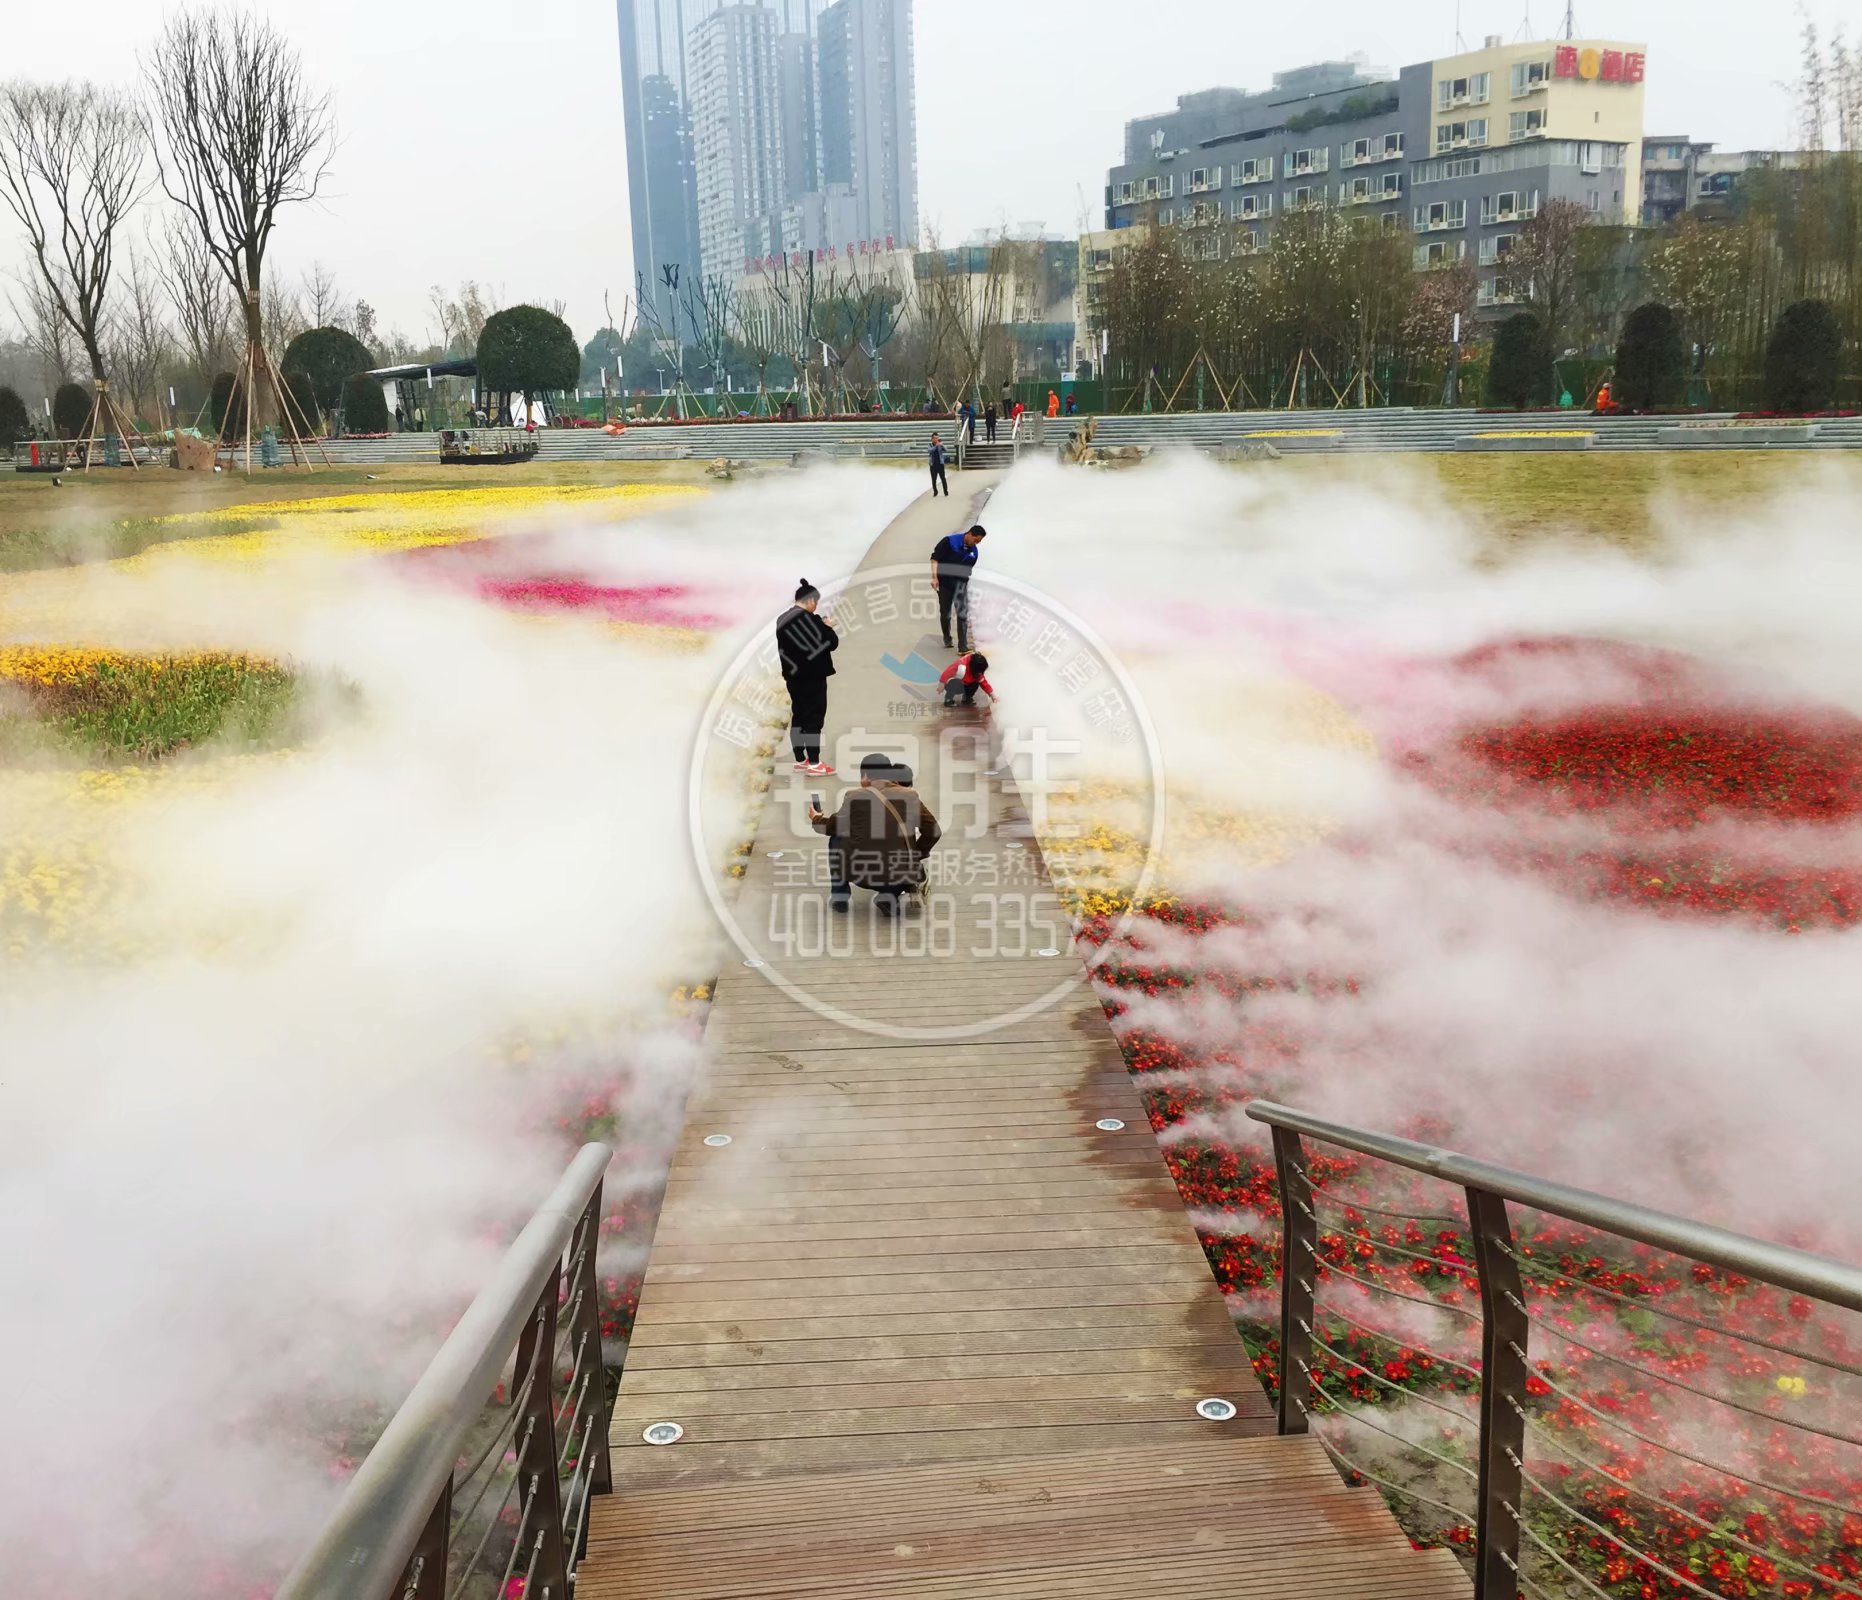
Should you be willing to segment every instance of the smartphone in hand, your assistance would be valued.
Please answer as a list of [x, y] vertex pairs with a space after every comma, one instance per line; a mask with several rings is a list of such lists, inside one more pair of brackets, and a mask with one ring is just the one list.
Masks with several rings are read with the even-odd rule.
[[822, 802], [822, 795], [818, 792], [811, 792], [809, 798], [811, 807], [814, 812], [825, 814]]

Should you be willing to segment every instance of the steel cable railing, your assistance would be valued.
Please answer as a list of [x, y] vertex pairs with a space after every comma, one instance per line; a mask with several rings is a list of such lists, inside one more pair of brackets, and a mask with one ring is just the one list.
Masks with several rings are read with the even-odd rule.
[[[520, 1580], [526, 1600], [570, 1600], [572, 1576], [585, 1547], [591, 1499], [611, 1489], [607, 1444], [607, 1382], [603, 1366], [596, 1263], [608, 1145], [585, 1145], [453, 1330], [356, 1474], [321, 1534], [277, 1592], [276, 1600], [504, 1600]], [[505, 1412], [480, 1437], [488, 1408]]]
[[[1754, 1471], [1706, 1455], [1668, 1437], [1679, 1406], [1721, 1407], [1727, 1424], [1782, 1430], [1862, 1450], [1862, 1417], [1822, 1415], [1815, 1419], [1742, 1397], [1742, 1385], [1771, 1374], [1751, 1353], [1758, 1349], [1855, 1377], [1854, 1343], [1808, 1324], [1814, 1308], [1862, 1313], [1862, 1269], [1536, 1178], [1434, 1147], [1327, 1121], [1259, 1100], [1247, 1112], [1272, 1129], [1283, 1224], [1278, 1406], [1282, 1433], [1305, 1433], [1312, 1418], [1333, 1418], [1389, 1441], [1384, 1454], [1417, 1455], [1423, 1478], [1407, 1485], [1372, 1444], [1373, 1471], [1321, 1435], [1319, 1441], [1342, 1471], [1450, 1519], [1452, 1539], [1472, 1549], [1477, 1600], [1582, 1592], [1605, 1600], [1632, 1576], [1650, 1593], [1706, 1597], [1770, 1593], [1781, 1572], [1800, 1576], [1787, 1593], [1835, 1594], [1847, 1580], [1803, 1544], [1782, 1548], [1776, 1532], [1792, 1515], [1704, 1516], [1661, 1491], [1681, 1483], [1647, 1464], [1665, 1457], [1700, 1468], [1735, 1490], [1758, 1491], [1838, 1519], [1862, 1517], [1856, 1508]], [[1697, 1279], [1766, 1286], [1795, 1295], [1788, 1339], [1743, 1330], [1576, 1278], [1514, 1241], [1509, 1206], [1519, 1206], [1698, 1264]], [[1655, 1368], [1632, 1337], [1619, 1349], [1586, 1324], [1563, 1326], [1540, 1313], [1529, 1294], [1582, 1311], [1548, 1279], [1750, 1349], [1726, 1371], [1731, 1394]], [[1461, 1188], [1468, 1218], [1397, 1211], [1315, 1188], [1302, 1141], [1307, 1137]], [[1478, 1369], [1427, 1348], [1410, 1330], [1394, 1333], [1315, 1301], [1329, 1275], [1363, 1292], [1468, 1317], [1481, 1329]], [[1362, 1217], [1332, 1227], [1321, 1249], [1321, 1208], [1448, 1226], [1471, 1239], [1470, 1251], [1435, 1255], [1374, 1235]], [[1329, 1374], [1367, 1403], [1385, 1396], [1423, 1403], [1451, 1419], [1438, 1449], [1327, 1392]], [[1417, 1360], [1430, 1375], [1441, 1368], [1479, 1383], [1478, 1432], [1473, 1418], [1411, 1387]], [[1427, 1297], [1431, 1271], [1455, 1292], [1478, 1285], [1480, 1310]], [[1615, 1374], [1613, 1393], [1580, 1394], [1591, 1361]], [[1476, 1488], [1473, 1511], [1453, 1506], [1452, 1481], [1465, 1475]], [[1670, 1521], [1639, 1524], [1625, 1508], [1632, 1496]], [[1699, 1346], [1673, 1354], [1678, 1369], [1700, 1364]], [[1602, 1563], [1590, 1573], [1571, 1559], [1582, 1546]], [[1801, 1397], [1805, 1380], [1785, 1373], [1776, 1386]], [[1668, 1548], [1676, 1526], [1691, 1536], [1680, 1556]], [[1776, 1432], [1766, 1435], [1766, 1462], [1781, 1456]], [[1639, 1456], [1610, 1437], [1633, 1440], [1654, 1456]], [[1833, 1478], [1862, 1478], [1860, 1458]], [[1344, 1349], [1324, 1331], [1342, 1323]], [[1591, 1439], [1597, 1455], [1574, 1447], [1577, 1438]], [[1585, 1270], [1609, 1271], [1607, 1262], [1593, 1257]], [[1377, 1280], [1378, 1271], [1390, 1272], [1404, 1288]], [[1824, 1355], [1801, 1346], [1828, 1341]], [[1377, 1252], [1399, 1260], [1380, 1268]]]

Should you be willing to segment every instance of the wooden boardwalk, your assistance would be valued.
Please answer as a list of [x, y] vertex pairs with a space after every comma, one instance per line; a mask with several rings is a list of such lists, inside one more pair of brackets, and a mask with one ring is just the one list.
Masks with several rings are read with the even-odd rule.
[[[945, 888], [950, 954], [923, 951], [924, 916], [889, 923], [862, 892], [834, 924], [835, 954], [787, 943], [798, 886], [794, 867], [823, 853], [820, 839], [796, 834], [787, 759], [782, 758], [735, 911], [765, 966], [733, 966], [720, 984], [708, 1029], [712, 1067], [687, 1110], [612, 1421], [613, 1497], [596, 1502], [578, 1600], [670, 1600], [674, 1597], [1285, 1596], [1463, 1598], [1469, 1589], [1452, 1555], [1413, 1552], [1373, 1490], [1346, 1488], [1315, 1441], [1273, 1438], [1272, 1417], [1166, 1170], [1105, 1017], [1067, 938], [1012, 785], [988, 779], [985, 819], [942, 848], [962, 852], [970, 887]], [[884, 660], [904, 661], [927, 629], [902, 609], [896, 622], [869, 623], [842, 643], [826, 732], [918, 740], [918, 790], [938, 795], [941, 762], [990, 729], [962, 710], [925, 716]], [[922, 571], [933, 539], [971, 520], [963, 499], [918, 501], [874, 544], [861, 575]], [[1002, 884], [1040, 931], [1002, 938]], [[661, 1421], [681, 1426], [677, 1444], [649, 1446], [642, 1432]], [[1194, 1409], [1205, 1397], [1229, 1401], [1233, 1418], [1208, 1422]], [[960, 736], [940, 752], [925, 733], [954, 725]], [[837, 797], [846, 779], [793, 782]], [[859, 745], [841, 751], [843, 776], [858, 766]]]

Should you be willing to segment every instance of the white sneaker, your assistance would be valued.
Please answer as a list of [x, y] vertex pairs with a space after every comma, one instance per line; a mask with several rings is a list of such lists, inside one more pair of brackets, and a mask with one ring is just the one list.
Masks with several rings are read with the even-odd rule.
[[803, 761], [798, 761], [793, 764], [792, 771], [799, 773], [805, 773], [811, 770], [809, 762]]

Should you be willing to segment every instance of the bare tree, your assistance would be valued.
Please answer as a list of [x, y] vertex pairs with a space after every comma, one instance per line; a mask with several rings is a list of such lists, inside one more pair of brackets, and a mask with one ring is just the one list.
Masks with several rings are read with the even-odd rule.
[[232, 306], [226, 281], [200, 233], [183, 218], [170, 215], [164, 229], [167, 251], [166, 291], [177, 322], [181, 345], [204, 392], [216, 374], [231, 364]]
[[47, 285], [35, 274], [21, 281], [25, 306], [13, 303], [12, 309], [22, 328], [23, 340], [37, 362], [48, 394], [73, 377], [77, 357], [76, 340], [71, 326], [59, 311]]
[[1575, 201], [1554, 198], [1543, 205], [1538, 214], [1521, 227], [1513, 250], [1506, 256], [1498, 278], [1502, 290], [1527, 303], [1539, 315], [1555, 354], [1563, 353], [1577, 307], [1585, 248], [1580, 233], [1592, 223], [1590, 213]]
[[159, 418], [162, 414], [161, 378], [174, 359], [176, 349], [173, 331], [164, 316], [160, 288], [146, 258], [132, 247], [127, 254], [126, 283], [115, 314], [111, 366], [133, 412], [139, 416]]
[[[264, 349], [264, 260], [282, 206], [314, 199], [328, 168], [334, 141], [334, 114], [329, 96], [316, 94], [305, 80], [300, 55], [270, 23], [231, 8], [171, 14], [144, 67], [150, 84], [152, 118], [161, 133], [160, 166], [165, 191], [190, 217], [235, 293], [243, 313], [248, 348]], [[277, 394], [260, 391], [254, 409], [260, 422], [274, 419]]]
[[0, 196], [26, 233], [37, 278], [51, 307], [80, 343], [98, 383], [106, 377], [103, 346], [117, 230], [143, 193], [143, 130], [133, 106], [122, 97], [88, 84], [38, 85], [15, 81], [0, 90]]
[[314, 324], [307, 320], [302, 302], [275, 276], [265, 282], [261, 295], [261, 309], [264, 327], [269, 330], [271, 340], [281, 349]]
[[347, 321], [350, 314], [347, 303], [339, 291], [333, 272], [322, 261], [314, 261], [302, 277], [302, 306], [312, 327], [338, 326]]

